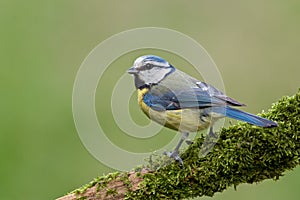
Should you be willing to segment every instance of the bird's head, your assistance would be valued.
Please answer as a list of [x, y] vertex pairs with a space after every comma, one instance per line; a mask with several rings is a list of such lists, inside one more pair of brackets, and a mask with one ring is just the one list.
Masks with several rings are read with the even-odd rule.
[[162, 58], [152, 55], [147, 55], [139, 57], [135, 60], [133, 66], [129, 68], [127, 72], [134, 75], [135, 79], [135, 86], [138, 88], [145, 87], [157, 84], [170, 74], [175, 70], [175, 68]]

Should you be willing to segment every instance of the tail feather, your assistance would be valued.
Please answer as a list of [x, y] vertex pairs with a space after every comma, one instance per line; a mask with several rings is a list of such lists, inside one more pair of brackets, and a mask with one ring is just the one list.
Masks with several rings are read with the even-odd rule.
[[222, 109], [216, 109], [220, 112], [217, 112], [224, 115], [227, 117], [235, 119], [249, 123], [257, 126], [266, 127], [276, 127], [278, 126], [277, 123], [272, 121], [265, 118], [260, 117], [253, 114], [242, 111], [231, 107], [219, 107]]

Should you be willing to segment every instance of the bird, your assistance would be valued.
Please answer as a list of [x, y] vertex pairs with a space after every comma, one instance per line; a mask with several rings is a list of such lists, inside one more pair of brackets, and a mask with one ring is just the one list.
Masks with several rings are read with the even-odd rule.
[[227, 117], [246, 122], [256, 126], [269, 128], [277, 126], [277, 123], [268, 119], [234, 108], [232, 107], [240, 107], [245, 105], [232, 98], [227, 96], [222, 92], [210, 84], [200, 81], [193, 77], [177, 69], [171, 64], [161, 57], [154, 55], [146, 55], [138, 57], [134, 62], [132, 66], [126, 71], [134, 77], [134, 82], [138, 95], [138, 103], [141, 109], [146, 115], [150, 119], [166, 127], [181, 133], [182, 135], [180, 140], [173, 151], [164, 153], [176, 160], [183, 166], [183, 162], [179, 154], [179, 150], [182, 144], [188, 137], [189, 133], [204, 130], [209, 128], [209, 135], [216, 136], [213, 130], [213, 126], [216, 121], [221, 118]]

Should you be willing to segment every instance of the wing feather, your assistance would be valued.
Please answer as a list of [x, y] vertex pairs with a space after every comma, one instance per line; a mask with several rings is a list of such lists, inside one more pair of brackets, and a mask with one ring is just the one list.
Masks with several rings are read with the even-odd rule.
[[203, 82], [196, 82], [196, 87], [190, 87], [185, 90], [180, 89], [180, 90], [176, 89], [172, 91], [164, 86], [156, 85], [144, 96], [144, 102], [150, 107], [155, 110], [161, 111], [164, 110], [174, 110], [186, 108], [204, 108], [218, 106], [225, 106], [229, 105], [234, 106], [243, 106], [245, 105], [227, 96], [220, 91], [213, 87]]

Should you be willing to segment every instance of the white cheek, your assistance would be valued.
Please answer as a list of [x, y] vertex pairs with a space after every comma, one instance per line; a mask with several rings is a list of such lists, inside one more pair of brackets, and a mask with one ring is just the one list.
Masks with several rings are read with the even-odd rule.
[[165, 77], [167, 73], [169, 73], [171, 69], [161, 69], [153, 68], [153, 69], [145, 71], [140, 72], [139, 74], [139, 78], [145, 82], [147, 84], [151, 84], [160, 82]]

